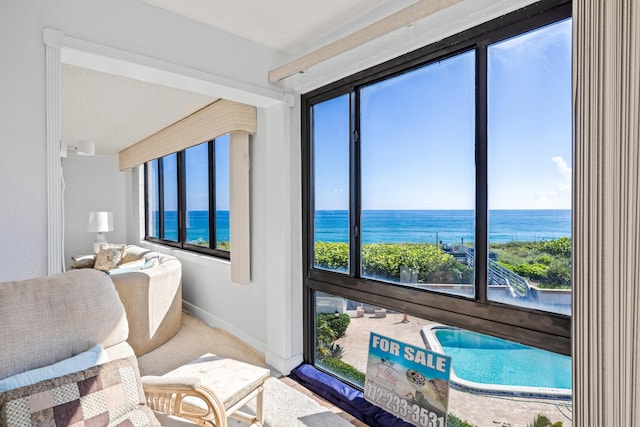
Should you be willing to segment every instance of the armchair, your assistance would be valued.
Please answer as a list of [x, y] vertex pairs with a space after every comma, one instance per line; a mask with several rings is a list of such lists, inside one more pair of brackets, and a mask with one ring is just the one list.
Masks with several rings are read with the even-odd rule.
[[[129, 323], [129, 331], [128, 342], [138, 357], [162, 345], [174, 336], [180, 330], [182, 310], [182, 277], [181, 263], [176, 257], [153, 251], [134, 245], [127, 245], [121, 259], [115, 268], [106, 271], [120, 297]], [[96, 260], [96, 255], [72, 256], [72, 269], [93, 268]]]
[[[128, 324], [124, 309], [112, 282], [106, 274], [90, 269], [82, 269], [42, 278], [0, 283], [0, 366], [0, 425], [28, 425], [37, 420], [55, 426], [67, 425], [82, 421], [89, 426], [93, 422], [103, 425], [116, 425], [128, 421], [136, 425], [159, 426], [158, 422], [152, 410], [185, 417], [202, 425], [225, 427], [230, 409], [210, 386], [208, 377], [192, 370], [188, 376], [169, 375], [141, 380], [135, 355], [127, 341]], [[97, 346], [100, 356], [87, 366], [86, 353]], [[252, 390], [260, 390], [266, 377], [261, 371], [259, 383]], [[7, 389], [6, 384], [18, 380], [18, 387]], [[263, 425], [260, 416], [253, 425]]]

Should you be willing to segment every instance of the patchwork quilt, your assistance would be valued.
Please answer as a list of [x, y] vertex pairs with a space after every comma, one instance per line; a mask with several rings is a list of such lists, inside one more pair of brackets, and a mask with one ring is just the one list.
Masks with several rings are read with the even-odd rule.
[[120, 359], [114, 361], [60, 377], [43, 381], [36, 384], [15, 389], [0, 394], [0, 425], [10, 427], [40, 426], [55, 427], [69, 426], [74, 427], [135, 427], [160, 426], [153, 413], [144, 403], [144, 395], [139, 381], [137, 369], [131, 359]]

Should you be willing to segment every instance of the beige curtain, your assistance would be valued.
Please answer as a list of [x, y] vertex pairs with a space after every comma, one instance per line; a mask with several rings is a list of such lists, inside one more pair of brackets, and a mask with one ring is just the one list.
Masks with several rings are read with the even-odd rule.
[[230, 225], [231, 279], [232, 283], [245, 284], [250, 282], [250, 213], [250, 172], [249, 135], [245, 132], [232, 132], [230, 136], [229, 153], [231, 159], [234, 159], [230, 172]]
[[640, 426], [640, 378], [639, 374], [640, 318], [640, 198], [638, 194], [640, 177], [640, 2], [636, 0], [573, 0], [574, 30], [575, 173], [574, 228], [574, 308], [573, 312], [574, 426]]
[[119, 152], [119, 166], [121, 171], [163, 156], [177, 152], [232, 132], [244, 132], [255, 135], [257, 123], [255, 107], [226, 100], [220, 99], [160, 131]]
[[119, 152], [119, 167], [123, 170], [172, 153], [177, 152], [228, 133], [230, 134], [229, 158], [230, 208], [230, 240], [231, 262], [230, 275], [232, 283], [245, 284], [250, 283], [250, 166], [249, 139], [250, 133], [255, 133], [257, 128], [257, 113], [255, 107], [221, 99], [139, 142]]

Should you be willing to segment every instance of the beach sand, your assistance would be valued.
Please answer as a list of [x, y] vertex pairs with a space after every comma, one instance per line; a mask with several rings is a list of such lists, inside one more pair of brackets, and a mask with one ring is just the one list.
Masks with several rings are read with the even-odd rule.
[[[572, 408], [571, 401], [563, 400], [524, 398], [509, 396], [493, 396], [477, 394], [451, 389], [449, 395], [449, 413], [455, 415], [461, 419], [478, 427], [527, 427], [534, 419], [537, 414], [542, 414], [548, 417], [552, 422], [562, 421], [564, 427], [572, 427]], [[337, 344], [344, 348], [343, 361], [355, 367], [362, 372], [366, 372], [368, 355], [369, 332], [373, 332], [423, 348], [425, 346], [420, 332], [423, 327], [434, 322], [410, 316], [406, 316], [407, 322], [402, 321], [406, 317], [401, 313], [388, 312], [385, 318], [377, 318], [372, 314], [366, 314], [360, 318], [352, 317], [349, 327], [344, 336], [337, 340]]]

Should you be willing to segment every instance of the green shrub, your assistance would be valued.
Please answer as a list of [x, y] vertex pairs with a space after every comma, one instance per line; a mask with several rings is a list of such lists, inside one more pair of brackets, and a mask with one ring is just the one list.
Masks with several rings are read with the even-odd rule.
[[462, 420], [456, 416], [452, 414], [448, 414], [446, 423], [447, 427], [474, 427], [473, 425], [467, 422]]
[[459, 283], [460, 279], [459, 272], [463, 265], [457, 262], [453, 256], [444, 252], [434, 245], [426, 244], [395, 244], [380, 243], [363, 245], [362, 256], [362, 263], [363, 273], [368, 276], [400, 280], [401, 267], [418, 275], [418, 282], [427, 283]]
[[548, 266], [554, 261], [554, 257], [551, 256], [547, 254], [542, 254], [536, 261], [536, 263], [542, 264]]
[[342, 358], [344, 354], [344, 348], [338, 344], [334, 343], [332, 343], [329, 349], [331, 354], [331, 357], [338, 359], [342, 359]]
[[333, 270], [344, 271], [348, 271], [348, 261], [349, 257], [348, 248], [349, 250], [348, 243], [336, 242], [324, 242], [320, 241], [315, 243], [315, 265]]
[[[472, 279], [473, 269], [459, 262], [451, 255], [432, 244], [394, 243], [377, 243], [375, 244], [364, 244], [362, 248], [362, 269], [365, 276], [387, 279], [393, 281], [400, 281], [402, 268], [415, 274], [419, 283], [471, 283]], [[346, 271], [348, 267], [348, 244], [337, 242], [315, 242], [315, 266], [341, 271]]]
[[[362, 271], [365, 276], [400, 282], [402, 269], [414, 274], [418, 283], [439, 283], [444, 284], [471, 283], [473, 279], [473, 269], [459, 262], [451, 255], [431, 244], [393, 243], [363, 244], [362, 251]], [[491, 245], [491, 250], [499, 254], [499, 264], [536, 283], [543, 288], [571, 289], [571, 239], [567, 237], [545, 241], [521, 242], [516, 241]], [[340, 271], [348, 271], [349, 245], [343, 242], [315, 242], [315, 266]]]
[[360, 387], [364, 387], [365, 378], [365, 374], [361, 372], [352, 366], [338, 359], [332, 357], [328, 357], [318, 361], [318, 365], [326, 369], [340, 377], [347, 380]]
[[336, 334], [336, 339], [342, 337], [346, 333], [350, 322], [351, 324], [351, 319], [347, 313], [337, 314], [324, 314], [319, 316], [325, 316], [325, 320], [330, 323], [329, 324]]
[[344, 313], [340, 314], [323, 313], [317, 315], [317, 319], [321, 319], [327, 322], [329, 326], [335, 333], [335, 339], [342, 337], [345, 333], [350, 323], [350, 318], [348, 314]]
[[316, 358], [320, 360], [331, 357], [340, 359], [344, 352], [344, 348], [334, 343], [334, 341], [344, 335], [350, 323], [350, 318], [346, 313], [338, 314], [322, 313], [316, 315]]
[[316, 344], [318, 348], [322, 348], [329, 349], [330, 345], [334, 342], [337, 337], [335, 331], [331, 327], [329, 323], [322, 317], [319, 314], [316, 318]]
[[563, 288], [561, 289], [571, 288], [571, 266], [569, 260], [565, 260], [559, 259], [552, 262], [548, 269], [546, 278], [545, 283], [549, 288]]
[[571, 289], [571, 239], [567, 237], [545, 241], [523, 242], [514, 242], [491, 244], [490, 249], [499, 254], [499, 264], [534, 282], [541, 288], [564, 289]]
[[542, 250], [550, 254], [560, 256], [566, 257], [570, 257], [571, 253], [571, 249], [572, 243], [571, 238], [567, 237], [561, 237], [563, 238], [553, 239], [549, 241], [545, 241], [539, 242]]
[[537, 282], [538, 282], [545, 278], [548, 270], [548, 267], [542, 264], [534, 263], [532, 264], [521, 264], [514, 267], [513, 271], [517, 274], [521, 276], [526, 277]]
[[562, 427], [563, 423], [560, 421], [553, 423], [545, 416], [541, 414], [538, 414], [531, 425], [530, 423], [528, 427]]

